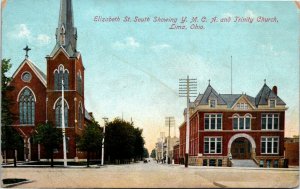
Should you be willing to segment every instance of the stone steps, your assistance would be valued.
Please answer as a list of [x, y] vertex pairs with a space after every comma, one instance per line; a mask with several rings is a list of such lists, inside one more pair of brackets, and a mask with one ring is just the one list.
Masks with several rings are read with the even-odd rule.
[[256, 163], [251, 159], [243, 160], [234, 159], [230, 161], [232, 162], [232, 167], [258, 167]]

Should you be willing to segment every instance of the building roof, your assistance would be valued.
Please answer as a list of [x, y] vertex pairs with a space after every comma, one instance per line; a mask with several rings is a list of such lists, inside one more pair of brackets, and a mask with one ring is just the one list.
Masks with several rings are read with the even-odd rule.
[[[204, 93], [198, 95], [194, 102], [190, 102], [190, 107], [193, 108], [199, 105], [207, 105], [209, 104], [209, 100], [213, 99], [217, 100], [217, 104], [220, 105], [227, 105], [227, 108], [232, 108], [235, 103], [243, 96], [250, 102], [252, 106], [267, 105], [268, 105], [268, 100], [271, 99], [275, 99], [276, 101], [276, 105], [286, 105], [281, 98], [276, 95], [265, 83], [262, 88], [259, 92], [256, 97], [253, 97], [246, 94], [218, 94], [214, 88], [209, 84]], [[186, 107], [183, 112], [186, 113]]]
[[261, 105], [266, 105], [268, 104], [268, 100], [271, 99], [272, 99], [276, 100], [276, 104], [279, 105], [286, 105], [283, 101], [283, 100], [278, 97], [265, 83], [257, 95], [255, 99], [255, 104], [256, 106]]
[[46, 74], [39, 69], [35, 64], [32, 64], [34, 67], [45, 80], [47, 80], [46, 75]]
[[88, 111], [85, 109], [85, 119], [90, 120], [88, 121], [92, 121], [92, 118]]
[[219, 95], [223, 98], [226, 103], [228, 108], [231, 108], [235, 103], [242, 95], [240, 94], [221, 94]]
[[202, 105], [206, 105], [208, 104], [210, 99], [214, 99], [217, 100], [217, 104], [220, 105], [226, 105], [226, 103], [222, 97], [216, 92], [210, 84], [209, 84], [204, 93], [199, 101], [197, 105], [199, 104]]

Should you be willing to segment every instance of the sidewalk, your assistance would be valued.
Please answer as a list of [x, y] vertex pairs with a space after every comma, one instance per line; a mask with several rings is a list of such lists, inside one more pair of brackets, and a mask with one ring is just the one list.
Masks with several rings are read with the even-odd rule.
[[[264, 171], [268, 170], [273, 171], [271, 170], [278, 171], [298, 171], [300, 170], [299, 167], [295, 167], [295, 166], [288, 168], [272, 168], [254, 167], [226, 167], [208, 166], [190, 166], [190, 165], [185, 169], [224, 169], [224, 170], [228, 169], [235, 170], [233, 169], [240, 170], [260, 170]], [[185, 168], [185, 165], [175, 164], [164, 164], [158, 163], [163, 166], [168, 166], [173, 167], [171, 166]]]

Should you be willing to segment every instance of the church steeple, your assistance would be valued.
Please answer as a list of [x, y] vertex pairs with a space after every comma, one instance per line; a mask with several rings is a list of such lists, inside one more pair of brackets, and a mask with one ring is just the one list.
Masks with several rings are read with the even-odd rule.
[[77, 44], [77, 30], [74, 26], [74, 21], [72, 5], [72, 0], [61, 0], [59, 17], [58, 26], [56, 30], [56, 44], [51, 54], [52, 57], [57, 51], [58, 51], [60, 47], [63, 47], [70, 57], [72, 57], [76, 56], [76, 52], [77, 52], [76, 48]]

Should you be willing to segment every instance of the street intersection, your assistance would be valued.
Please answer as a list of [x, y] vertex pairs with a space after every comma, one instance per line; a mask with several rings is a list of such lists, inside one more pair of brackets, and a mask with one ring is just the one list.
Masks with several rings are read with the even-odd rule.
[[151, 160], [149, 163], [138, 163], [123, 165], [106, 165], [102, 167], [93, 167], [89, 168], [79, 167], [71, 167], [65, 168], [61, 167], [51, 168], [28, 167], [10, 168], [2, 168], [2, 178], [25, 178], [31, 180], [32, 182], [15, 186], [17, 188], [118, 188], [122, 187], [139, 188], [209, 188], [231, 187], [245, 188], [267, 188], [271, 187], [282, 188], [289, 188], [298, 186], [299, 182], [299, 175], [298, 168], [288, 169], [245, 168], [219, 167], [200, 167], [190, 166], [186, 168], [182, 165], [170, 165], [157, 163]]

